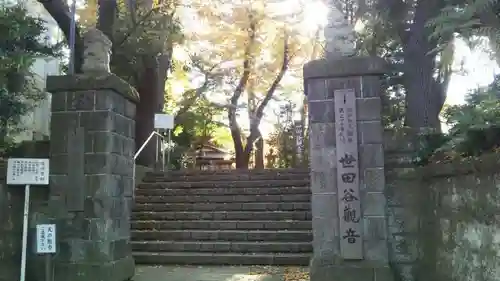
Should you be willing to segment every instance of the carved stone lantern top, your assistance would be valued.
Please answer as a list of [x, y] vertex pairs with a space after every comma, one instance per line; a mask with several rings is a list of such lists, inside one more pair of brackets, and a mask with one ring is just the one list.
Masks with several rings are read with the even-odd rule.
[[354, 26], [350, 24], [344, 13], [337, 8], [334, 3], [329, 3], [328, 23], [324, 30], [324, 34], [326, 43], [326, 58], [335, 59], [352, 56], [355, 54], [355, 35]]
[[101, 31], [94, 28], [87, 31], [83, 34], [83, 44], [84, 46], [82, 72], [86, 73], [110, 73], [110, 60], [112, 43], [110, 39]]

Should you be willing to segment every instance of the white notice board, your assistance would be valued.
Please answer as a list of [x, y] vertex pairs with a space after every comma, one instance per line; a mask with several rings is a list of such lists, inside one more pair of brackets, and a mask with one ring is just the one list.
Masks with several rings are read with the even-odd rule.
[[7, 185], [49, 185], [49, 159], [33, 158], [8, 158], [7, 175]]
[[56, 253], [56, 224], [38, 224], [36, 227], [36, 254], [47, 254]]
[[165, 114], [155, 114], [154, 119], [154, 128], [157, 129], [173, 129], [174, 127], [174, 117], [173, 115]]

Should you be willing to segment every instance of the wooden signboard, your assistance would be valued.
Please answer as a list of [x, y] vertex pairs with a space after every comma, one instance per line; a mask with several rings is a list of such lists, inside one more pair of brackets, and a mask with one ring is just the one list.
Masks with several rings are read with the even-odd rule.
[[340, 244], [341, 256], [347, 260], [358, 260], [363, 259], [363, 243], [359, 180], [359, 160], [356, 117], [356, 99], [354, 89], [334, 90], [336, 143], [338, 200], [339, 216]]

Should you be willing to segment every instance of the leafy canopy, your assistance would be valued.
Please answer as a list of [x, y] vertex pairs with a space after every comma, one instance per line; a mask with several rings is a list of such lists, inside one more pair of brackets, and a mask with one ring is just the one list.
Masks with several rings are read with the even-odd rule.
[[[59, 56], [61, 49], [59, 45], [52, 46], [46, 43], [43, 37], [46, 31], [45, 21], [37, 17], [31, 16], [23, 6], [19, 5], [0, 8], [0, 31], [2, 35], [0, 38], [0, 147], [5, 147], [11, 144], [10, 136], [24, 128], [19, 127], [22, 116], [34, 107], [40, 99], [44, 97], [44, 94], [37, 83], [35, 74], [31, 72], [31, 67], [37, 58], [43, 56]], [[11, 83], [21, 84], [21, 91], [17, 92], [9, 92]], [[18, 81], [13, 81], [16, 76]]]

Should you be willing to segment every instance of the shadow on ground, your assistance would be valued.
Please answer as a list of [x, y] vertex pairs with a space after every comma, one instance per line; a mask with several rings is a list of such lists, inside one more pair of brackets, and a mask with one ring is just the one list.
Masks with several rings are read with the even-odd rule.
[[284, 272], [284, 268], [273, 267], [273, 268], [234, 266], [215, 267], [207, 266], [162, 266], [150, 267], [140, 266], [136, 268], [136, 275], [132, 281], [285, 281]]

